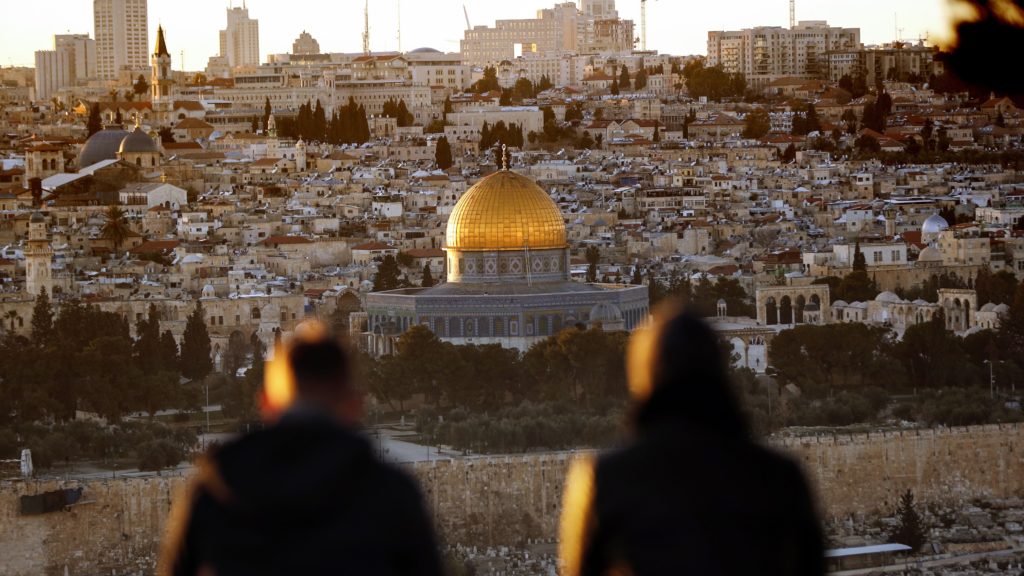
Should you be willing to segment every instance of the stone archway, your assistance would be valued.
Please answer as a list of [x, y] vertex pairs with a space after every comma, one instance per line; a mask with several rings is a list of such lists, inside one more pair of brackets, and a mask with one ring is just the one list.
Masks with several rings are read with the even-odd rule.
[[830, 295], [828, 286], [823, 284], [816, 284], [803, 286], [765, 286], [757, 289], [755, 298], [758, 323], [763, 326], [781, 324], [800, 324], [806, 321], [804, 311], [810, 303], [814, 303], [818, 309], [818, 313], [813, 316], [819, 320], [831, 318]]

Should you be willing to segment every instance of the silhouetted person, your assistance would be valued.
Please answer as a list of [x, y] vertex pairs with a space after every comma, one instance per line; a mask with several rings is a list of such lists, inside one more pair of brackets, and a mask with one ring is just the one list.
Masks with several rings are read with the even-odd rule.
[[294, 372], [295, 401], [274, 424], [226, 445], [201, 461], [196, 481], [171, 520], [160, 572], [177, 576], [226, 576], [261, 574], [314, 575], [438, 575], [441, 571], [433, 529], [415, 482], [399, 471], [376, 460], [370, 445], [355, 429], [362, 416], [362, 395], [350, 382], [348, 356], [338, 344], [323, 339], [297, 343], [287, 355]]
[[567, 481], [562, 522], [562, 558], [567, 576], [608, 574], [721, 576], [782, 575], [802, 576], [824, 574], [822, 534], [809, 488], [796, 464], [754, 443], [728, 384], [725, 361], [716, 336], [702, 319], [671, 309], [632, 337], [628, 358], [629, 386], [634, 403], [633, 434], [627, 446], [603, 455], [594, 462], [578, 462]]

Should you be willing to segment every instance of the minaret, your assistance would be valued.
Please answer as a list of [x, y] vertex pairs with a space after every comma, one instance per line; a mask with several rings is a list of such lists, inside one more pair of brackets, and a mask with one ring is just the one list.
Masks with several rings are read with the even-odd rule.
[[271, 113], [268, 120], [266, 134], [267, 132], [267, 158], [281, 158], [279, 148], [280, 144], [278, 138], [275, 116]]
[[174, 82], [172, 78], [171, 56], [167, 48], [163, 30], [161, 25], [157, 32], [156, 47], [151, 59], [151, 93], [153, 110], [159, 121], [169, 122], [168, 116], [172, 104], [170, 100], [172, 86]]
[[295, 158], [297, 171], [301, 172], [305, 172], [307, 168], [307, 146], [300, 136], [300, 138], [296, 145], [296, 153]]
[[40, 291], [45, 288], [48, 294], [52, 294], [52, 271], [51, 267], [53, 252], [48, 239], [46, 218], [39, 212], [35, 211], [30, 218], [27, 249], [24, 253], [26, 264], [26, 283], [25, 288], [27, 293], [34, 297], [39, 295]]

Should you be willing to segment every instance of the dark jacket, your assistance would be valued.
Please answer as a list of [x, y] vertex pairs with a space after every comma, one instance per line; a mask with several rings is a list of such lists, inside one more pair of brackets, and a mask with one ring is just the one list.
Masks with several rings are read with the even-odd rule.
[[192, 489], [172, 518], [161, 567], [161, 574], [228, 576], [257, 574], [438, 575], [441, 571], [433, 529], [414, 481], [394, 468], [376, 461], [369, 443], [357, 433], [337, 425], [325, 415], [307, 413], [286, 415], [279, 424], [227, 444], [202, 462]]
[[563, 523], [563, 555], [569, 576], [614, 574], [653, 575], [746, 576], [759, 575], [814, 576], [824, 574], [823, 539], [811, 492], [797, 464], [751, 441], [746, 422], [727, 384], [725, 364], [715, 336], [702, 320], [683, 314], [658, 326], [658, 337], [653, 339], [650, 366], [654, 392], [635, 408], [633, 436], [625, 447], [603, 455], [595, 462], [576, 465], [568, 480]]

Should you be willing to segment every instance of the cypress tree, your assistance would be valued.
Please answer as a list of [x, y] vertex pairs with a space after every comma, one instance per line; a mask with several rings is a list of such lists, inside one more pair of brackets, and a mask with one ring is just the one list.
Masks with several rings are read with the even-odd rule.
[[210, 373], [213, 368], [211, 356], [211, 346], [210, 339], [205, 322], [205, 315], [201, 301], [197, 301], [196, 306], [192, 314], [188, 317], [182, 341], [180, 359], [182, 375], [192, 380], [200, 380]]
[[446, 170], [453, 165], [453, 159], [450, 144], [446, 137], [442, 136], [436, 143], [435, 154], [435, 161], [439, 169]]
[[87, 128], [88, 136], [91, 136], [103, 129], [103, 126], [99, 104], [94, 102], [90, 108], [90, 112], [87, 124]]
[[927, 541], [922, 521], [914, 506], [914, 497], [912, 491], [908, 489], [901, 497], [899, 506], [896, 512], [896, 517], [898, 524], [894, 531], [890, 536], [890, 542], [902, 544], [909, 546], [913, 549], [912, 554], [917, 554]]
[[434, 286], [435, 284], [429, 264], [425, 264], [423, 271], [421, 285], [424, 288], [428, 288]]
[[43, 346], [50, 342], [53, 336], [53, 311], [47, 291], [44, 287], [37, 296], [35, 300], [31, 322], [32, 331], [31, 336], [33, 343], [38, 346]]

